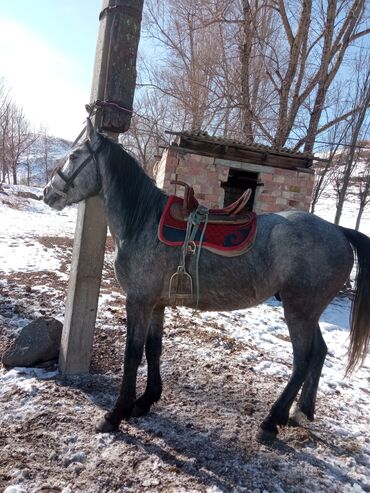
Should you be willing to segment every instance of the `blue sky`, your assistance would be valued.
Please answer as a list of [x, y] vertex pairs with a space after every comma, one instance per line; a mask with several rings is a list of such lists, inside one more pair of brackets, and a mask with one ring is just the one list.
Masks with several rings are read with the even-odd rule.
[[12, 91], [13, 99], [24, 108], [25, 114], [36, 127], [43, 123], [50, 134], [71, 139], [80, 131], [85, 115], [84, 104], [89, 101], [91, 83], [96, 43], [99, 26], [98, 16], [102, 5], [102, 0], [0, 0], [0, 77], [5, 77]]

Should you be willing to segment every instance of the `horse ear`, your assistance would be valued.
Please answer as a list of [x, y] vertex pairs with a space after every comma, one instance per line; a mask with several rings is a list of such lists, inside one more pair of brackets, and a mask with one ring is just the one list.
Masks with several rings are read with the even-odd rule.
[[98, 135], [92, 123], [90, 118], [88, 117], [86, 121], [86, 132], [88, 140], [92, 143], [97, 139], [98, 139]]

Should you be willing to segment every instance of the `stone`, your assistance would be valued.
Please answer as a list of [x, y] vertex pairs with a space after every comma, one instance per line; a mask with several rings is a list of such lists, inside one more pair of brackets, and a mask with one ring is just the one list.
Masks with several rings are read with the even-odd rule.
[[16, 195], [22, 198], [37, 200], [42, 200], [42, 195], [37, 195], [34, 193], [26, 191], [18, 191]]
[[41, 317], [36, 320], [31, 322], [22, 329], [10, 348], [3, 354], [2, 361], [4, 366], [8, 368], [17, 367], [26, 367], [39, 366], [46, 362], [58, 359], [61, 340], [62, 330], [63, 327], [61, 322], [51, 317]]

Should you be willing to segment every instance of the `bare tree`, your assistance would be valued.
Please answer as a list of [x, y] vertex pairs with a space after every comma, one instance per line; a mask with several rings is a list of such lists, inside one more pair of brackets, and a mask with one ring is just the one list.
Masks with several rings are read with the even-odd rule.
[[168, 136], [165, 133], [164, 123], [167, 122], [167, 129], [172, 124], [167, 121], [169, 114], [169, 109], [163, 96], [155, 91], [141, 93], [137, 92], [137, 100], [135, 105], [136, 111], [132, 118], [130, 129], [124, 134], [120, 135], [121, 143], [134, 155], [135, 155], [146, 171], [151, 175], [153, 174], [153, 167], [161, 151], [160, 146], [169, 144]]
[[370, 34], [370, 30], [364, 25], [367, 19], [364, 0], [308, 0], [304, 1], [264, 0], [165, 0], [150, 0], [147, 5], [145, 26], [151, 37], [159, 44], [162, 62], [154, 68], [149, 65], [145, 83], [159, 90], [171, 100], [177, 108], [178, 129], [187, 128], [240, 137], [245, 141], [261, 141], [270, 143], [279, 148], [294, 144], [294, 148], [312, 152], [316, 137], [325, 134], [330, 128], [358, 112], [358, 108], [344, 108], [341, 114], [336, 113], [334, 95], [337, 91], [338, 80], [348, 79], [348, 71], [342, 67], [352, 45]]
[[18, 180], [17, 170], [21, 156], [32, 144], [36, 137], [31, 131], [29, 123], [24, 114], [23, 110], [15, 103], [11, 100], [9, 90], [5, 84], [4, 80], [0, 80], [0, 168], [2, 181], [6, 180], [10, 183], [11, 179], [15, 185]]
[[359, 207], [356, 219], [355, 229], [359, 230], [360, 225], [363, 213], [366, 207], [370, 202], [370, 151], [366, 149], [366, 153], [362, 154], [362, 161], [363, 167], [359, 174], [358, 187], [359, 187], [358, 192]]
[[[294, 146], [298, 151], [303, 145], [305, 151], [312, 152], [316, 136], [324, 132], [337, 123], [349, 117], [348, 110], [334, 117], [328, 106], [331, 92], [335, 91], [334, 84], [337, 76], [345, 77], [340, 71], [343, 65], [344, 56], [355, 41], [370, 34], [370, 30], [362, 27], [365, 20], [365, 0], [323, 1], [291, 1], [275, 0], [271, 2], [243, 0], [244, 11], [258, 6], [260, 10], [274, 9], [275, 15], [270, 13], [268, 18], [271, 25], [275, 26], [275, 30], [260, 30], [267, 22], [255, 24], [256, 15], [243, 19], [255, 28], [254, 37], [260, 47], [265, 73], [270, 82], [270, 115], [266, 114], [270, 121], [255, 113], [256, 123], [268, 140], [277, 148], [283, 148], [293, 136], [297, 141]], [[266, 89], [260, 97], [266, 98]]]
[[38, 133], [39, 134], [38, 145], [37, 145], [40, 156], [40, 163], [42, 167], [45, 183], [47, 183], [49, 179], [50, 171], [50, 149], [51, 145], [50, 138], [47, 132], [47, 127], [41, 127]]
[[351, 119], [350, 136], [350, 146], [348, 150], [347, 158], [344, 166], [343, 173], [338, 191], [338, 198], [336, 212], [334, 220], [335, 224], [339, 224], [347, 191], [349, 186], [350, 180], [356, 165], [357, 160], [359, 156], [358, 143], [363, 128], [366, 121], [366, 116], [370, 107], [370, 67], [368, 67], [363, 77], [357, 79], [356, 96], [354, 102], [355, 106], [360, 110], [356, 113], [354, 113]]
[[11, 100], [9, 96], [9, 90], [7, 87], [4, 79], [0, 79], [0, 163], [1, 181], [4, 182], [7, 178], [9, 182], [8, 155], [8, 151], [7, 140], [10, 115]]
[[315, 171], [315, 180], [312, 193], [312, 197], [310, 211], [312, 213], [314, 213], [317, 204], [320, 198], [327, 187], [327, 186], [336, 180], [332, 177], [335, 173], [336, 168], [335, 164], [336, 162], [339, 145], [338, 143], [328, 144], [325, 148], [324, 159], [316, 162]]
[[[213, 125], [222, 131], [224, 121], [225, 105], [225, 76], [230, 66], [226, 66], [221, 62], [228, 59], [230, 50], [227, 45], [229, 35], [225, 30], [220, 32], [220, 25], [208, 21], [209, 10], [210, 4], [201, 0], [168, 0], [164, 2], [157, 0], [151, 0], [147, 2], [145, 23], [144, 24], [150, 36], [158, 43], [163, 56], [163, 63], [153, 67], [147, 64], [147, 85], [158, 90], [169, 99], [171, 99], [176, 109], [178, 129], [189, 128], [196, 131], [203, 129], [211, 129]], [[215, 0], [211, 3], [216, 11], [224, 13], [227, 9], [221, 0]], [[232, 77], [228, 81], [230, 90]]]
[[9, 89], [7, 86], [5, 79], [0, 77], [0, 121], [2, 120], [7, 110], [7, 106], [10, 99], [9, 94]]
[[[334, 183], [334, 189], [340, 182], [338, 170], [341, 170], [339, 165], [342, 156], [344, 147], [351, 123], [347, 121], [340, 121], [335, 125], [329, 129], [325, 136], [325, 141], [320, 145], [316, 147], [316, 152], [323, 160], [317, 161], [315, 168], [315, 173], [316, 177], [313, 188], [311, 204], [311, 212], [314, 213], [316, 205], [325, 189], [330, 185]], [[335, 107], [338, 115], [343, 113], [343, 106], [338, 96]], [[337, 95], [342, 95], [339, 89]]]
[[21, 157], [37, 138], [33, 132], [31, 132], [29, 123], [24, 114], [22, 109], [13, 104], [12, 104], [9, 109], [10, 114], [9, 123], [7, 130], [7, 152], [9, 169], [12, 175], [12, 180], [14, 184], [17, 184], [17, 171], [19, 163]]

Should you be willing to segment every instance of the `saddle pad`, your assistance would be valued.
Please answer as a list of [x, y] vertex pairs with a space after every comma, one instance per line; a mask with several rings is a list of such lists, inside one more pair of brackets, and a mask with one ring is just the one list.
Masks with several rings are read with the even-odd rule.
[[[202, 246], [212, 252], [224, 256], [237, 256], [242, 254], [252, 246], [255, 237], [257, 224], [255, 212], [250, 212], [246, 220], [243, 224], [235, 224], [225, 223], [215, 224], [211, 223], [207, 224]], [[184, 242], [188, 222], [173, 218], [170, 212], [172, 204], [176, 203], [183, 204], [183, 199], [179, 197], [171, 195], [168, 200], [161, 217], [158, 229], [158, 237], [160, 241], [169, 246], [182, 246]], [[205, 223], [201, 223], [195, 237], [195, 243], [197, 246]]]

